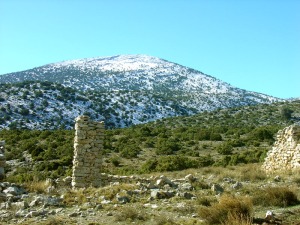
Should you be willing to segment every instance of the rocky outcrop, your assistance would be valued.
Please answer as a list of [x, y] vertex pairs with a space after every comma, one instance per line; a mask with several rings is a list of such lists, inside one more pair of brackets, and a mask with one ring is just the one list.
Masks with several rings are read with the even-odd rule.
[[102, 158], [101, 154], [103, 147], [104, 126], [104, 122], [96, 122], [90, 121], [89, 116], [80, 116], [76, 118], [75, 130], [74, 149], [73, 167], [72, 180], [72, 184], [73, 188], [93, 187], [97, 187], [101, 186], [101, 170]]
[[4, 155], [5, 147], [5, 141], [0, 141], [0, 181], [4, 179], [5, 175], [4, 167], [6, 163], [5, 154]]
[[276, 141], [272, 149], [268, 153], [264, 163], [262, 167], [267, 173], [284, 172], [300, 169], [300, 125], [295, 124], [285, 128], [277, 133]]

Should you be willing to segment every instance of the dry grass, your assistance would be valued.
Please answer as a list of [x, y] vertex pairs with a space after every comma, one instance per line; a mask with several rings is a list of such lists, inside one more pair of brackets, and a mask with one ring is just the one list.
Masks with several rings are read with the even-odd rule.
[[275, 206], [284, 207], [291, 206], [295, 205], [299, 203], [299, 201], [297, 198], [297, 196], [294, 191], [293, 191], [287, 187], [266, 187], [268, 188], [261, 189], [254, 193], [253, 201], [255, 205], [270, 206]]
[[48, 182], [44, 181], [33, 181], [31, 182], [25, 183], [24, 186], [26, 190], [30, 192], [34, 192], [40, 194], [45, 193], [47, 192], [47, 188], [51, 185]]
[[199, 213], [200, 217], [206, 220], [207, 224], [231, 224], [231, 219], [235, 218], [235, 220], [239, 220], [241, 223], [239, 224], [246, 224], [246, 222], [251, 220], [253, 211], [253, 207], [251, 199], [247, 197], [237, 197], [229, 195], [222, 195], [218, 203], [212, 204], [212, 206], [206, 207], [200, 207], [199, 209]]
[[136, 185], [123, 183], [122, 184], [100, 188], [92, 188], [92, 187], [84, 189], [68, 190], [69, 191], [64, 194], [64, 202], [66, 205], [83, 204], [83, 203], [91, 201], [95, 203], [100, 203], [104, 199], [114, 201], [117, 194], [123, 191], [128, 191], [137, 189]]
[[253, 182], [262, 181], [267, 179], [267, 176], [265, 172], [261, 169], [261, 165], [259, 164], [248, 164], [240, 168], [240, 177], [239, 177], [241, 181], [249, 181]]
[[63, 200], [64, 204], [68, 205], [69, 206], [76, 204], [82, 204], [86, 202], [87, 202], [86, 194], [85, 194], [83, 189], [79, 189], [81, 190], [70, 190], [64, 194], [64, 196]]
[[42, 220], [37, 221], [33, 219], [29, 219], [28, 221], [24, 221], [18, 224], [25, 225], [56, 225], [71, 224], [75, 224], [70, 219], [61, 217], [59, 216], [52, 216], [45, 220], [46, 221]]
[[246, 218], [238, 214], [233, 213], [229, 213], [227, 219], [224, 223], [221, 224], [224, 225], [252, 225], [253, 223], [252, 218], [250, 217], [246, 217]]
[[144, 211], [140, 208], [135, 207], [135, 208], [131, 206], [123, 206], [115, 216], [115, 221], [131, 221], [129, 222], [136, 221], [143, 221], [147, 220], [148, 217]]
[[159, 215], [155, 217], [155, 223], [153, 224], [158, 225], [178, 225], [178, 223], [176, 223], [174, 219], [171, 218], [166, 215]]

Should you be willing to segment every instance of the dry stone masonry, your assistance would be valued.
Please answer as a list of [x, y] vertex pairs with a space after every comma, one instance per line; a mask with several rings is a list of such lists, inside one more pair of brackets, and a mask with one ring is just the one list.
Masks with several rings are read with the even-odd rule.
[[4, 179], [5, 175], [4, 166], [5, 168], [6, 161], [4, 152], [5, 148], [5, 141], [0, 141], [0, 181]]
[[300, 168], [300, 124], [295, 124], [280, 130], [277, 134], [277, 139], [272, 149], [268, 152], [267, 156], [263, 165], [263, 169], [268, 173], [283, 172], [292, 171]]
[[76, 118], [75, 130], [74, 149], [73, 167], [72, 182], [72, 188], [95, 187], [101, 186], [101, 170], [102, 158], [101, 153], [103, 148], [104, 126], [104, 122], [98, 122], [90, 121], [89, 116], [80, 116]]

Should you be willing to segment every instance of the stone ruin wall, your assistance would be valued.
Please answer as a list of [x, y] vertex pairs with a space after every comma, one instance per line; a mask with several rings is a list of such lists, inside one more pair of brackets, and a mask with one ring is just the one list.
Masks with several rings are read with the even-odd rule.
[[4, 155], [5, 151], [5, 141], [0, 141], [0, 181], [4, 179], [5, 177], [5, 173], [4, 168], [6, 163], [5, 154]]
[[73, 166], [72, 179], [72, 187], [75, 188], [93, 187], [97, 187], [101, 186], [101, 173], [102, 157], [101, 153], [103, 149], [104, 129], [104, 122], [98, 122], [90, 121], [89, 116], [78, 116], [75, 121], [76, 122], [75, 127], [74, 150]]
[[267, 156], [264, 163], [262, 167], [267, 173], [286, 172], [296, 170], [300, 170], [300, 125], [295, 124], [280, 130], [277, 134], [276, 141], [273, 146], [271, 150], [267, 154]]

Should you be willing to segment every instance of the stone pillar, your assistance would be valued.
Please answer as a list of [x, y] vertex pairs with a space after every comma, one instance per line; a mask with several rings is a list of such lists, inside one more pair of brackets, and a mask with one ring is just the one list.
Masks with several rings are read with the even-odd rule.
[[101, 171], [102, 157], [101, 153], [103, 148], [104, 128], [104, 122], [98, 122], [90, 121], [89, 116], [80, 116], [76, 118], [75, 130], [74, 149], [73, 167], [72, 182], [72, 188], [97, 187], [101, 186]]
[[5, 177], [5, 173], [4, 169], [6, 162], [4, 151], [5, 151], [5, 141], [0, 141], [0, 181], [4, 179]]

